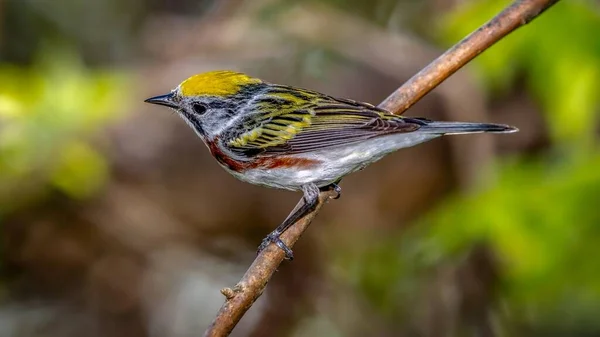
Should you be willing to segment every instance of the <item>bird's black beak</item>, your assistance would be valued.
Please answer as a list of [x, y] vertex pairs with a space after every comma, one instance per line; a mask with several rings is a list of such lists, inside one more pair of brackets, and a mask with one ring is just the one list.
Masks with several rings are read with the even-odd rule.
[[162, 95], [149, 98], [144, 101], [145, 102], [153, 104], [161, 105], [172, 108], [178, 108], [177, 104], [173, 101], [173, 93], [169, 93], [169, 94]]

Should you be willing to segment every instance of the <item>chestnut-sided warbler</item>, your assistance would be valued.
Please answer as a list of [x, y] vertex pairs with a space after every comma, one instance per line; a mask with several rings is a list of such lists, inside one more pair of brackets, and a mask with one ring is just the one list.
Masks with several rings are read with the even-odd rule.
[[199, 136], [222, 167], [240, 180], [263, 186], [304, 192], [304, 204], [265, 238], [260, 246], [259, 251], [273, 242], [283, 250], [289, 259], [293, 258], [292, 251], [281, 241], [280, 236], [290, 225], [313, 209], [318, 201], [319, 189], [332, 187], [339, 195], [340, 189], [336, 183], [344, 176], [361, 169], [394, 151], [421, 143], [445, 135], [488, 132], [499, 133], [517, 132], [517, 128], [500, 124], [432, 121], [424, 118], [401, 117], [367, 103], [338, 98], [310, 90], [269, 83], [237, 72], [227, 71], [213, 71], [192, 76], [167, 94], [150, 98], [146, 102], [166, 106], [176, 111]]

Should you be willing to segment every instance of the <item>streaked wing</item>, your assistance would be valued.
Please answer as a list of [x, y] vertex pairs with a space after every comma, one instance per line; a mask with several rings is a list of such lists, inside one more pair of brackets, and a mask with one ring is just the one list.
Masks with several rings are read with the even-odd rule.
[[262, 107], [260, 116], [255, 115], [239, 136], [226, 141], [226, 145], [233, 151], [243, 153], [247, 155], [292, 154], [328, 148], [360, 141], [383, 135], [394, 133], [410, 132], [419, 128], [422, 123], [419, 119], [402, 118], [368, 104], [344, 99], [338, 99], [311, 91], [277, 85], [274, 89], [256, 101]]

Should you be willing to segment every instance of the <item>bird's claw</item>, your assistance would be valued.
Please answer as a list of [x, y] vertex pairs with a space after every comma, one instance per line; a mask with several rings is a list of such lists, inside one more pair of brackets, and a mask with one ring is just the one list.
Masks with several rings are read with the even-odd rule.
[[277, 231], [273, 231], [263, 239], [263, 240], [257, 251], [257, 255], [258, 254], [268, 247], [272, 243], [273, 243], [282, 250], [283, 250], [285, 254], [285, 258], [291, 261], [294, 257], [293, 252], [280, 238], [281, 233]]
[[334, 183], [329, 186], [329, 188], [330, 190], [335, 192], [336, 194], [336, 195], [331, 197], [331, 199], [339, 199], [341, 196], [342, 189], [338, 184]]

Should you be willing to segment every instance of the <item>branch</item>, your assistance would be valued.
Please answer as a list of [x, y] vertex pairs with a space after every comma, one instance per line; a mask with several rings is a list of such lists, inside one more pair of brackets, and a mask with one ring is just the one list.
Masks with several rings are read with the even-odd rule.
[[[559, 0], [517, 0], [487, 23], [482, 26], [451, 48], [406, 82], [378, 106], [382, 108], [400, 115], [451, 75], [486, 49], [516, 29], [528, 23]], [[205, 332], [204, 336], [225, 336], [229, 335], [238, 322], [261, 294], [275, 271], [284, 258], [284, 251], [271, 244], [267, 249], [263, 250], [257, 257], [239, 282], [232, 288], [225, 288], [221, 290], [226, 299], [217, 316]], [[281, 237], [288, 247], [292, 247], [309, 225], [326, 201], [332, 196], [331, 192], [322, 192], [319, 197], [319, 202], [315, 210], [301, 219], [288, 229]], [[295, 209], [301, 206], [302, 200], [297, 204]]]

